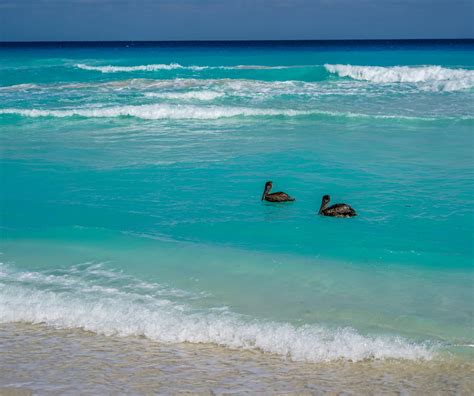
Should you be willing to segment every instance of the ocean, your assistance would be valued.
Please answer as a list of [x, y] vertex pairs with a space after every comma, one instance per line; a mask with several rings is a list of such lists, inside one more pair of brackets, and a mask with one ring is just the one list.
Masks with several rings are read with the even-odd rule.
[[[240, 392], [355, 393], [471, 393], [473, 368], [474, 94], [474, 40], [416, 41], [86, 43], [0, 44], [0, 340], [0, 387], [30, 390], [39, 394], [54, 392]], [[318, 216], [322, 195], [352, 205], [359, 216], [345, 219]], [[296, 202], [277, 204], [260, 201], [265, 183], [273, 180], [274, 191], [285, 191], [296, 198]]]

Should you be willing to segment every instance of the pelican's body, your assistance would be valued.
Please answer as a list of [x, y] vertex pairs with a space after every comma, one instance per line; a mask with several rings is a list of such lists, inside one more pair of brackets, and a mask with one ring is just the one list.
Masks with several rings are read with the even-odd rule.
[[265, 188], [261, 199], [262, 201], [264, 200], [270, 202], [290, 202], [296, 200], [287, 194], [283, 192], [279, 192], [271, 193], [270, 192], [272, 188], [272, 182], [268, 182], [265, 184]]
[[356, 211], [350, 206], [342, 203], [338, 203], [328, 207], [330, 200], [330, 195], [325, 195], [322, 199], [322, 203], [319, 212], [320, 215], [332, 217], [340, 217], [344, 218], [353, 217], [357, 215]]

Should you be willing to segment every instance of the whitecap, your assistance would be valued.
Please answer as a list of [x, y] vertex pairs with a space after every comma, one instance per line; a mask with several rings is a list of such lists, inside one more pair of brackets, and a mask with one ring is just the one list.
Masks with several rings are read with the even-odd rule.
[[162, 64], [153, 64], [129, 66], [108, 65], [96, 66], [81, 63], [73, 65], [77, 68], [90, 71], [98, 71], [104, 73], [131, 72], [140, 71], [147, 71], [149, 72], [162, 70], [185, 69], [196, 71], [207, 70], [207, 69], [214, 70], [218, 69], [225, 70], [268, 70], [289, 69], [311, 67], [322, 67], [317, 65], [242, 65], [226, 66], [222, 65], [214, 66], [204, 66], [194, 65], [184, 66], [178, 63]]
[[184, 105], [153, 104], [149, 105], [137, 105], [91, 108], [78, 108], [55, 110], [29, 109], [0, 109], [0, 114], [14, 114], [29, 117], [57, 117], [61, 118], [75, 116], [98, 118], [129, 116], [144, 119], [197, 119], [208, 120], [241, 116], [245, 117], [266, 116], [299, 116], [312, 113], [305, 111], [286, 109], [264, 108], [235, 107], [229, 106], [202, 106]]
[[151, 71], [166, 70], [181, 69], [185, 68], [181, 65], [176, 63], [169, 64], [155, 64], [132, 66], [116, 66], [112, 65], [98, 66], [93, 66], [85, 64], [76, 64], [75, 67], [83, 70], [94, 71], [98, 71], [104, 73], [130, 72], [139, 71]]
[[27, 117], [52, 117], [63, 118], [77, 116], [81, 117], [96, 118], [134, 117], [149, 120], [191, 120], [213, 120], [237, 117], [291, 117], [314, 116], [332, 117], [382, 119], [400, 121], [404, 120], [419, 121], [434, 121], [442, 119], [471, 120], [472, 116], [458, 117], [443, 117], [445, 118], [408, 116], [395, 114], [391, 115], [383, 114], [370, 114], [347, 112], [340, 112], [312, 109], [304, 110], [273, 108], [267, 108], [232, 106], [177, 104], [160, 103], [156, 104], [105, 107], [92, 107], [61, 109], [53, 110], [12, 108], [0, 109], [0, 115], [17, 115]]
[[474, 85], [474, 70], [445, 68], [440, 66], [420, 66], [416, 67], [404, 66], [383, 67], [379, 66], [361, 66], [337, 64], [326, 64], [325, 67], [328, 72], [336, 74], [342, 77], [348, 77], [358, 80], [363, 80], [378, 83], [419, 83], [421, 89], [425, 89], [439, 91], [453, 91], [472, 88]]

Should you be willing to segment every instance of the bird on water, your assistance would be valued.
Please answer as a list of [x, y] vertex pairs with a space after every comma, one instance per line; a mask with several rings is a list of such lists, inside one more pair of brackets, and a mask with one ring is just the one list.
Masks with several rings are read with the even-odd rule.
[[328, 207], [330, 200], [330, 196], [325, 194], [322, 198], [321, 206], [319, 212], [320, 215], [334, 217], [340, 217], [344, 218], [353, 217], [357, 215], [356, 211], [350, 206], [342, 203], [338, 203]]
[[289, 196], [289, 195], [283, 192], [279, 192], [271, 193], [270, 192], [272, 188], [272, 182], [268, 180], [265, 185], [264, 191], [261, 199], [262, 201], [264, 200], [270, 202], [290, 202], [295, 200], [296, 199]]

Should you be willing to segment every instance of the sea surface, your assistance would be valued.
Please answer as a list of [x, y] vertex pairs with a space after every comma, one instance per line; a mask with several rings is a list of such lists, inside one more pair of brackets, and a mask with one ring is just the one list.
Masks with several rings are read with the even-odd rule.
[[[474, 221], [474, 41], [259, 42], [0, 44], [0, 360], [0, 388], [26, 389], [40, 394], [54, 392], [225, 392], [229, 391], [323, 393], [330, 390], [354, 393], [469, 393], [473, 391]], [[356, 209], [358, 216], [347, 220], [317, 216], [323, 194], [330, 194], [333, 203], [344, 202]], [[273, 180], [274, 191], [285, 191], [296, 198], [295, 203], [273, 204], [260, 201], [265, 183]]]

